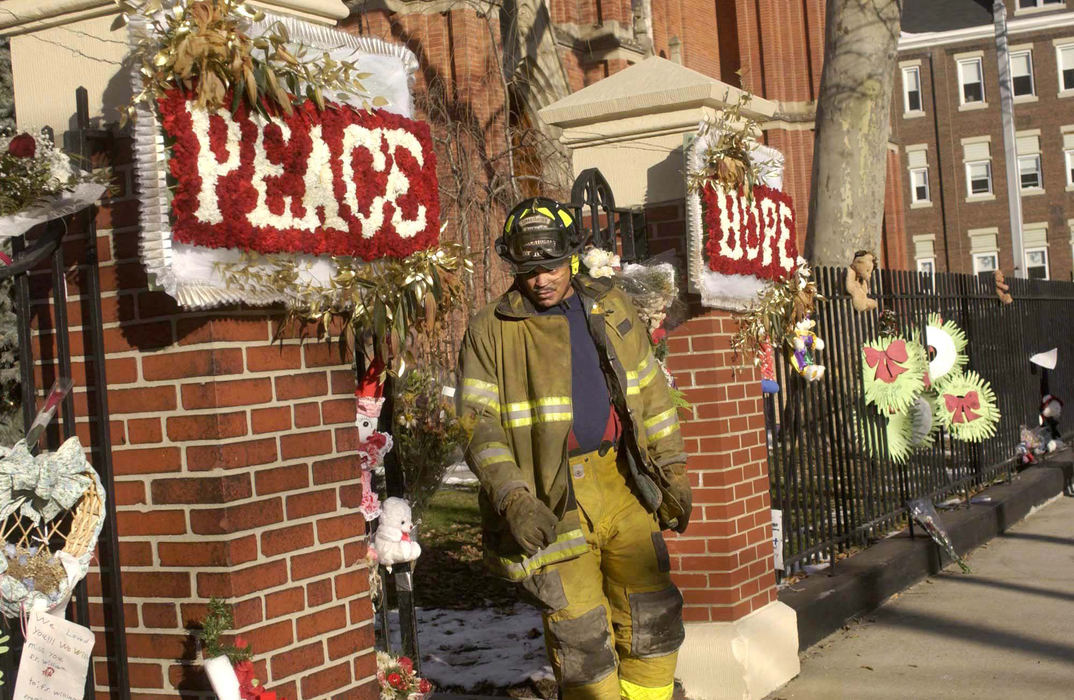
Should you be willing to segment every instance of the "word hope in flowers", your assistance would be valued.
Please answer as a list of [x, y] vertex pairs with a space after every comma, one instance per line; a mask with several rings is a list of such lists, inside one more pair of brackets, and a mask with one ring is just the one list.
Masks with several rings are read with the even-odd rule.
[[794, 271], [798, 256], [794, 211], [791, 198], [783, 192], [763, 185], [753, 187], [752, 197], [746, 197], [743, 191], [723, 188], [705, 187], [702, 193], [705, 229], [708, 235], [707, 250], [709, 268], [718, 273], [754, 276], [763, 279], [783, 279]]
[[330, 103], [322, 112], [309, 100], [291, 114], [265, 119], [241, 106], [233, 114], [224, 108], [211, 112], [196, 106], [193, 95], [176, 88], [159, 101], [162, 128], [173, 143], [169, 171], [178, 184], [172, 204], [174, 241], [209, 248], [235, 248], [264, 254], [291, 253], [357, 257], [368, 261], [384, 257], [403, 257], [434, 245], [439, 235], [439, 209], [435, 158], [428, 125], [382, 110], [367, 111]]

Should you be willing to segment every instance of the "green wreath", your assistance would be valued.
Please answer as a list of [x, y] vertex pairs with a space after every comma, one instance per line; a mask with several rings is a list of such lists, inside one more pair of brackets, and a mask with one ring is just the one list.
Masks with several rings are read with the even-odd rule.
[[883, 337], [865, 344], [862, 349], [862, 369], [866, 402], [877, 406], [883, 414], [902, 413], [924, 389], [924, 380], [928, 366], [926, 350], [919, 344], [897, 337]]
[[939, 392], [935, 407], [935, 416], [938, 422], [958, 440], [970, 442], [980, 442], [994, 435], [1000, 416], [995, 395], [990, 384], [975, 372], [969, 371], [946, 383], [943, 390]]
[[934, 418], [934, 398], [926, 393], [915, 398], [906, 410], [888, 416], [886, 430], [888, 453], [892, 460], [900, 464], [905, 463], [914, 450], [931, 446], [934, 442], [939, 425]]
[[[925, 330], [925, 341], [923, 345], [928, 349], [930, 358], [928, 362], [928, 380], [931, 387], [938, 391], [963, 373], [969, 360], [965, 352], [968, 341], [964, 332], [952, 320], [944, 321], [940, 315], [934, 313], [929, 315]], [[919, 335], [915, 332], [913, 340], [920, 343]]]

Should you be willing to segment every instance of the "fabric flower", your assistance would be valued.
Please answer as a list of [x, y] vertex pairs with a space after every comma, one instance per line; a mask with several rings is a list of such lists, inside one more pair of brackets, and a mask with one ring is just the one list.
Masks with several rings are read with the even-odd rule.
[[399, 673], [391, 673], [387, 675], [387, 680], [388, 684], [395, 688], [400, 690], [405, 688], [405, 684], [402, 677]]
[[419, 680], [418, 688], [419, 692], [424, 693], [428, 693], [432, 690], [432, 686], [430, 682], [426, 679], [423, 678]]
[[251, 686], [254, 680], [255, 668], [250, 660], [244, 660], [234, 665], [234, 670], [241, 687]]
[[413, 662], [409, 657], [403, 656], [404, 657], [399, 657], [398, 662], [399, 666], [404, 669], [408, 673], [413, 673]]
[[8, 146], [8, 152], [12, 155], [19, 158], [33, 158], [36, 153], [36, 141], [33, 136], [27, 133], [22, 133], [12, 139]]

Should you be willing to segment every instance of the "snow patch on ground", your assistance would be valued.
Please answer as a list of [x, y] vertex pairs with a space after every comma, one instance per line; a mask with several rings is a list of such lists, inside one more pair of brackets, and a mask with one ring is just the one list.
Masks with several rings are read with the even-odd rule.
[[465, 462], [458, 462], [451, 467], [447, 472], [442, 482], [443, 485], [451, 486], [470, 485], [474, 485], [478, 483], [477, 477], [470, 471]]
[[[422, 659], [421, 674], [439, 687], [459, 687], [469, 691], [488, 684], [501, 688], [516, 686], [529, 680], [538, 681], [555, 677], [546, 659], [540, 613], [532, 607], [520, 604], [510, 611], [487, 609], [463, 610], [417, 609], [419, 646]], [[393, 654], [400, 648], [397, 612], [391, 611], [391, 624]]]

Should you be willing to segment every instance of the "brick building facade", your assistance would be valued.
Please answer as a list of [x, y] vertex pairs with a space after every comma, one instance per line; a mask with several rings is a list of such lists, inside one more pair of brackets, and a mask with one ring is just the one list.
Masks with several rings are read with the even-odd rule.
[[1074, 3], [1063, 0], [1018, 0], [1008, 3], [1008, 30], [1018, 174], [1022, 208], [1024, 262], [1013, 259], [996, 50], [991, 11], [974, 2], [948, 0], [906, 4], [899, 48], [899, 68], [892, 106], [892, 143], [901, 156], [896, 182], [889, 178], [889, 193], [901, 189], [898, 204], [905, 221], [907, 255], [920, 271], [987, 272], [998, 267], [1009, 274], [1018, 266], [1017, 276], [1071, 280], [1074, 231]]

